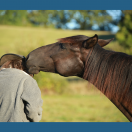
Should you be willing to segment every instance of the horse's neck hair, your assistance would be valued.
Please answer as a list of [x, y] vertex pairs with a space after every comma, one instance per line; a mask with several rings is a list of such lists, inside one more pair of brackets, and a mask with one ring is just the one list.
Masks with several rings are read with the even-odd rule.
[[126, 54], [118, 52], [109, 51], [104, 49], [98, 45], [95, 45], [91, 54], [90, 57], [88, 57], [85, 63], [85, 66], [83, 78], [93, 84], [103, 93], [112, 101], [117, 101], [123, 104], [123, 106], [127, 107], [131, 107], [131, 114], [132, 112], [132, 56], [130, 56]]

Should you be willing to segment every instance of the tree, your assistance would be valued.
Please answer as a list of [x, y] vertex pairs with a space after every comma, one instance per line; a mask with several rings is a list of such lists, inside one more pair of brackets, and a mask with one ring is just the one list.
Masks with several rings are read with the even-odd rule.
[[0, 24], [13, 25], [26, 25], [28, 23], [27, 16], [27, 11], [25, 10], [1, 10], [0, 13]]
[[38, 27], [38, 25], [46, 27], [48, 25], [49, 17], [49, 15], [53, 12], [49, 10], [33, 10], [29, 12], [28, 13], [28, 21], [33, 25], [37, 25]]
[[95, 29], [100, 30], [110, 30], [109, 22], [110, 23], [112, 22], [112, 18], [108, 13], [106, 10], [73, 10], [69, 11], [71, 12], [73, 16], [72, 16], [76, 23], [76, 24], [81, 25], [77, 28], [83, 30], [87, 30], [87, 29], [91, 30], [93, 29], [93, 25], [94, 26], [96, 25], [97, 28]]
[[116, 37], [120, 44], [121, 45], [127, 49], [130, 48], [132, 48], [132, 10], [126, 10], [122, 11], [122, 14], [121, 19], [119, 23], [119, 29], [120, 27], [118, 34], [117, 32]]
[[67, 27], [67, 23], [70, 22], [71, 18], [72, 20], [71, 16], [71, 12], [70, 12], [67, 10], [61, 10], [57, 11], [59, 10], [55, 10], [50, 14], [49, 19], [49, 23], [54, 25], [55, 27], [56, 28], [60, 28], [58, 29], [62, 28], [65, 29], [69, 28]]
[[106, 10], [33, 10], [29, 11], [25, 10], [1, 10], [0, 13], [0, 24], [5, 24], [10, 25], [8, 24], [19, 25], [28, 25], [39, 26], [50, 27], [59, 28], [68, 29], [68, 23], [72, 23], [75, 25], [74, 28], [74, 29], [85, 30], [93, 30], [91, 29], [100, 30], [105, 30], [109, 31], [112, 29], [110, 25], [111, 24], [112, 24], [116, 25], [118, 22], [113, 21], [112, 17], [109, 14]]

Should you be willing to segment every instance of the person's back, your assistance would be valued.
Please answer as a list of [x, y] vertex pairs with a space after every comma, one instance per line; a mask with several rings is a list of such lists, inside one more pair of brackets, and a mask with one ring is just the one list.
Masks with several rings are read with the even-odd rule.
[[42, 104], [41, 93], [35, 80], [29, 75], [25, 72], [21, 70], [13, 68], [5, 68], [0, 71], [0, 122], [32, 122], [32, 121], [36, 122], [40, 121], [42, 114], [42, 107], [41, 109]]

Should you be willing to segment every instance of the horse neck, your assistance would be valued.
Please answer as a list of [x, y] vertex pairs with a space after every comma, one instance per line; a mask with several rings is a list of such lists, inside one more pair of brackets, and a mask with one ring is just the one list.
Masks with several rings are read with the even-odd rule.
[[110, 101], [114, 103], [117, 108], [131, 121], [132, 121], [132, 92], [131, 88], [132, 83], [131, 78], [132, 74], [132, 70], [130, 66], [131, 66], [132, 62], [132, 57], [127, 55], [123, 53], [114, 52], [112, 51], [108, 51], [104, 49], [98, 45], [96, 45], [93, 50], [90, 56], [89, 54], [88, 57], [85, 63], [85, 66], [83, 78], [86, 80], [87, 80], [98, 88], [105, 96], [109, 98]]

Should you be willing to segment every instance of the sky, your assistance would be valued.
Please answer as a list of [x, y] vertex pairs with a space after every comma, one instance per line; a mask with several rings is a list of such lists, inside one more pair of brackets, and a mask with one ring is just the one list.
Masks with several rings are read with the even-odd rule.
[[[107, 12], [111, 15], [114, 20], [119, 19], [120, 19], [121, 14], [121, 10], [107, 10]], [[111, 32], [116, 33], [119, 29], [119, 27], [117, 26], [113, 26], [112, 30], [114, 30]]]

